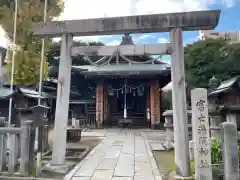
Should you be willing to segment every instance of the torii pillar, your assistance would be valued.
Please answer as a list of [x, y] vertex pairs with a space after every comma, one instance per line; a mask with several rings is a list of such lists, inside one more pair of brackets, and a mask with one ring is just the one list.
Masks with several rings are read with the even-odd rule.
[[172, 50], [172, 69], [171, 73], [172, 81], [172, 85], [173, 113], [174, 136], [175, 148], [175, 158], [176, 170], [177, 174], [187, 178], [190, 174], [189, 148], [188, 131], [187, 111], [186, 96], [185, 72], [184, 67], [184, 51], [182, 35], [182, 30], [179, 28], [175, 28], [171, 30], [170, 35]]
[[54, 169], [55, 172], [58, 172], [63, 173], [68, 171], [68, 167], [65, 163], [66, 145], [66, 134], [68, 123], [68, 118], [69, 100], [70, 92], [71, 72], [71, 68], [72, 60], [70, 55], [70, 51], [72, 44], [73, 37], [69, 34], [62, 34], [61, 49], [59, 67], [58, 81], [57, 96], [56, 107], [55, 118], [53, 138], [52, 160], [49, 168]]

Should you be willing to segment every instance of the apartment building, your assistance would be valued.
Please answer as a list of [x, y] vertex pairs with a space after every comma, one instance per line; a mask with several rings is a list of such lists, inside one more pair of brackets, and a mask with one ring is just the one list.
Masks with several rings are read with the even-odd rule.
[[222, 38], [230, 42], [231, 43], [233, 43], [240, 42], [240, 31], [224, 32], [219, 32], [212, 30], [201, 30], [200, 33], [199, 38], [201, 39], [199, 40], [212, 39]]

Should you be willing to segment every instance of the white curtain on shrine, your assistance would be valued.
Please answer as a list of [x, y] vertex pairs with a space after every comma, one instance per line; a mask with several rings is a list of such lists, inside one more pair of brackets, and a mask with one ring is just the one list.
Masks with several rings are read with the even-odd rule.
[[162, 89], [163, 92], [167, 92], [172, 91], [172, 82], [169, 83], [164, 87]]

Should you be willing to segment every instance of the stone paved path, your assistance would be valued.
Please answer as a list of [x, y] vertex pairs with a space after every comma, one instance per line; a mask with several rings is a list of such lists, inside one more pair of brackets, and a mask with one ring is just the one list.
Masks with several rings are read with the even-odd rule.
[[[115, 131], [109, 131], [104, 134], [104, 140], [95, 148], [89, 153], [87, 157], [78, 164], [65, 178], [65, 180], [161, 180], [161, 177], [151, 150], [150, 146], [147, 141], [142, 134], [133, 130], [117, 130]], [[99, 133], [103, 135], [103, 132]]]

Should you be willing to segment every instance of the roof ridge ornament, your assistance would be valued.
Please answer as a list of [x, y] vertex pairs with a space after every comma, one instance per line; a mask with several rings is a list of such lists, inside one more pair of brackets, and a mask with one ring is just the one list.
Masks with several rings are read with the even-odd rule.
[[120, 45], [134, 45], [134, 43], [132, 39], [132, 35], [131, 37], [130, 34], [126, 33], [128, 34], [126, 34], [122, 37], [122, 41], [121, 41]]

